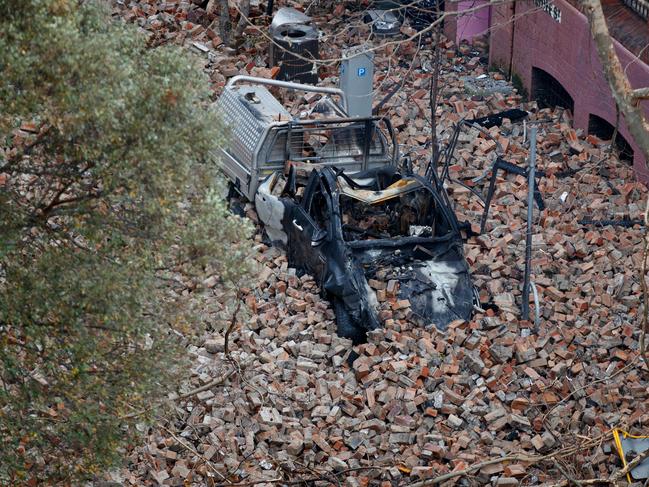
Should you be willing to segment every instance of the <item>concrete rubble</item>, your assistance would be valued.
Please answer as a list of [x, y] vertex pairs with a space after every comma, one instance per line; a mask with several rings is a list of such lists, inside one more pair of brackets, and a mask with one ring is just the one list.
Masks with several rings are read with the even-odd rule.
[[[409, 323], [409, 302], [395, 299], [395, 282], [371, 281], [378, 293], [384, 327], [369, 333], [367, 344], [356, 346], [336, 336], [333, 312], [310, 276], [296, 276], [280, 250], [266, 246], [257, 234], [254, 256], [260, 264], [260, 275], [243, 294], [251, 313], [229, 336], [229, 350], [240, 369], [220, 385], [176, 402], [163, 427], [150, 429], [147, 442], [128, 453], [129, 467], [111, 475], [124, 485], [202, 485], [321, 478], [320, 482], [354, 486], [405, 485], [510, 454], [543, 455], [580, 445], [579, 449], [552, 462], [512, 461], [491, 464], [447, 484], [515, 486], [561, 483], [567, 470], [575, 479], [607, 476], [620, 467], [609, 430], [616, 427], [647, 435], [649, 419], [649, 385], [647, 367], [638, 356], [642, 290], [640, 280], [643, 227], [579, 225], [580, 220], [642, 219], [645, 187], [634, 179], [632, 168], [612, 155], [606, 142], [572, 129], [570, 116], [561, 109], [537, 109], [535, 102], [525, 102], [514, 88], [503, 89], [498, 74], [488, 72], [480, 44], [456, 46], [447, 40], [442, 46], [441, 103], [437, 109], [439, 137], [444, 142], [460, 118], [473, 119], [512, 107], [530, 111], [526, 124], [508, 122], [488, 130], [502, 147], [504, 159], [524, 168], [528, 152], [527, 127], [536, 122], [539, 130], [537, 167], [547, 174], [538, 181], [547, 209], [535, 212], [532, 276], [541, 296], [540, 325], [519, 319], [524, 266], [527, 182], [524, 176], [501, 173], [484, 234], [467, 238], [465, 252], [484, 307], [470, 322], [453, 322], [445, 334]], [[177, 43], [203, 57], [217, 95], [228, 77], [238, 74], [272, 76], [272, 66], [267, 66], [266, 39], [251, 26], [244, 31], [245, 42], [235, 51], [223, 45], [200, 1], [114, 1], [115, 14], [146, 29], [152, 44]], [[380, 110], [395, 124], [402, 149], [423, 165], [430, 154], [430, 111], [428, 94], [431, 66], [429, 40], [405, 42], [376, 50], [375, 104], [396, 84], [404, 85]], [[488, 178], [475, 183], [496, 159], [496, 143], [473, 128], [460, 137], [450, 176], [486, 194]], [[356, 13], [339, 5], [311, 14], [326, 38], [320, 42], [322, 59], [336, 57], [343, 46], [362, 42], [370, 30]], [[234, 368], [224, 355], [224, 333], [209, 333], [202, 345], [187, 349], [195, 364], [184, 390], [196, 389]], [[482, 210], [478, 198], [462, 185], [452, 184], [448, 189], [460, 218], [478, 229]], [[484, 75], [492, 80], [477, 91], [468, 94], [463, 82]], [[327, 65], [319, 71], [322, 85], [335, 85], [336, 67]], [[285, 101], [299, 112], [317, 100], [308, 96]], [[254, 21], [264, 30], [265, 24], [253, 2]]]

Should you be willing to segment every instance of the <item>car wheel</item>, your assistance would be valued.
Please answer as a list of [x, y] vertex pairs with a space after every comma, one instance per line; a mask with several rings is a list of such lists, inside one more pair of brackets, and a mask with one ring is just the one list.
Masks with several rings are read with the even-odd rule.
[[344, 304], [340, 298], [334, 298], [332, 303], [336, 318], [337, 332], [339, 337], [351, 339], [354, 345], [366, 342], [366, 330], [354, 324], [352, 319], [345, 307]]

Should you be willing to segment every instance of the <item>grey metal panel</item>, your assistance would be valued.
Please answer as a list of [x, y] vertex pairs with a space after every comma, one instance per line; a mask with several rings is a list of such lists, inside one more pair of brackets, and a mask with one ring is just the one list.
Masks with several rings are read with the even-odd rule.
[[271, 36], [287, 26], [291, 24], [298, 25], [306, 25], [311, 24], [312, 20], [310, 17], [295, 9], [290, 7], [283, 7], [278, 10], [273, 17], [269, 32]]
[[255, 161], [256, 150], [268, 126], [281, 119], [287, 121], [292, 118], [288, 111], [277, 101], [267, 89], [261, 86], [240, 85], [226, 88], [217, 103], [217, 109], [222, 120], [230, 132], [226, 146], [228, 150], [239, 162], [252, 168]]
[[371, 9], [366, 12], [363, 18], [363, 22], [371, 24], [372, 32], [379, 37], [384, 37], [395, 36], [399, 34], [402, 23], [401, 21], [394, 12], [389, 10]]
[[365, 50], [366, 46], [359, 46], [348, 50], [343, 53], [343, 59], [340, 65], [340, 88], [346, 93], [348, 106], [347, 111], [350, 117], [369, 117], [372, 113], [373, 60], [373, 53]]
[[[627, 459], [627, 462], [634, 458], [639, 454], [649, 449], [649, 438], [631, 438], [620, 435], [620, 439], [621, 445]], [[633, 479], [645, 479], [649, 478], [649, 459], [646, 459], [634, 468], [631, 472]]]

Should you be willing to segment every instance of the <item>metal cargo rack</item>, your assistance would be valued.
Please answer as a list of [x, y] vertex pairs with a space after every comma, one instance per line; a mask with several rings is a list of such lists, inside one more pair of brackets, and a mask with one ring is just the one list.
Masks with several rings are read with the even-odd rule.
[[[230, 80], [216, 105], [220, 115], [229, 132], [226, 137], [227, 141], [221, 149], [221, 167], [240, 193], [252, 200], [261, 179], [276, 171], [285, 169], [289, 164], [297, 165], [305, 169], [328, 166], [344, 169], [350, 174], [368, 169], [395, 164], [398, 157], [398, 147], [393, 129], [388, 119], [381, 117], [369, 117], [349, 118], [346, 113], [346, 95], [338, 88], [324, 88], [294, 83], [243, 76], [236, 76]], [[327, 118], [303, 120], [295, 119], [263, 85], [269, 85], [299, 91], [307, 91], [339, 96], [343, 105], [334, 104], [336, 116]], [[241, 82], [253, 83], [237, 85]]]
[[281, 126], [275, 126], [267, 145], [267, 152], [261, 153], [263, 161], [259, 166], [265, 170], [277, 170], [283, 168], [286, 162], [309, 163], [325, 166], [335, 166], [346, 167], [349, 172], [356, 172], [392, 161], [395, 155], [394, 147], [387, 142], [395, 136], [389, 121], [382, 117], [369, 117], [361, 119], [349, 118], [297, 121], [291, 121]]

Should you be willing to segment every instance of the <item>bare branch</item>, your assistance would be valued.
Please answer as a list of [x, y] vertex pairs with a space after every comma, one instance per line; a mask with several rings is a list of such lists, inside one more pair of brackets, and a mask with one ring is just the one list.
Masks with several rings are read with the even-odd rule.
[[[449, 480], [467, 475], [479, 470], [486, 466], [514, 461], [536, 464], [544, 461], [567, 457], [585, 448], [589, 445], [595, 445], [610, 433], [608, 432], [597, 438], [592, 439], [580, 445], [570, 446], [546, 455], [538, 455], [514, 454], [488, 460], [474, 464], [462, 470], [453, 471], [434, 478], [421, 481], [409, 484], [409, 487], [423, 487], [440, 484]], [[592, 479], [594, 481], [581, 481], [583, 485], [592, 485], [598, 482], [605, 482], [608, 480]], [[564, 483], [558, 485], [567, 485]]]
[[143, 410], [138, 411], [121, 416], [119, 419], [128, 419], [140, 416], [160, 405], [166, 403], [170, 403], [181, 399], [185, 399], [212, 388], [223, 384], [230, 376], [234, 374], [235, 370], [231, 369], [228, 372], [204, 385], [182, 394], [176, 397], [154, 404], [150, 407]]
[[555, 466], [566, 479], [568, 481], [569, 485], [573, 485], [579, 487], [583, 485], [580, 481], [576, 479], [564, 468], [560, 462], [555, 459], [554, 458], [553, 462]]
[[183, 447], [195, 455], [218, 476], [226, 483], [230, 484], [231, 482], [221, 474], [211, 461], [199, 453], [196, 449], [179, 437], [172, 431], [163, 425], [159, 425], [168, 433]]
[[224, 338], [224, 354], [228, 357], [230, 357], [229, 348], [229, 338], [231, 333], [235, 327], [237, 322], [237, 316], [240, 311], [242, 302], [242, 291], [238, 290], [235, 298], [237, 303], [231, 317], [230, 323], [226, 331]]
[[636, 100], [637, 101], [647, 99], [649, 99], [649, 87], [643, 87], [645, 88], [641, 88], [633, 90], [631, 94], [632, 98]]
[[649, 457], [649, 448], [639, 454], [622, 469], [617, 472], [611, 476], [611, 480], [615, 482], [616, 481], [620, 480], [628, 473], [632, 470], [639, 464]]
[[5, 163], [0, 168], [0, 172], [9, 172], [15, 164], [19, 163], [22, 159], [29, 156], [35, 148], [44, 143], [49, 137], [51, 126], [44, 127], [34, 139], [23, 147], [17, 153], [3, 161]]
[[639, 345], [640, 352], [644, 359], [646, 365], [649, 366], [649, 361], [647, 356], [646, 343], [646, 336], [649, 325], [649, 291], [647, 288], [646, 278], [647, 266], [647, 260], [649, 252], [649, 230], [647, 226], [649, 225], [649, 199], [648, 197], [646, 205], [644, 217], [645, 227], [645, 231], [643, 241], [643, 248], [640, 280], [643, 296], [643, 319]]
[[439, 156], [439, 152], [437, 132], [437, 117], [436, 112], [439, 101], [439, 85], [441, 58], [441, 50], [439, 45], [441, 34], [441, 23], [431, 37], [431, 49], [433, 57], [433, 70], [431, 76], [429, 95], [429, 102], [431, 114], [431, 133], [432, 155], [432, 159], [434, 166], [434, 170], [437, 171], [437, 164]]

